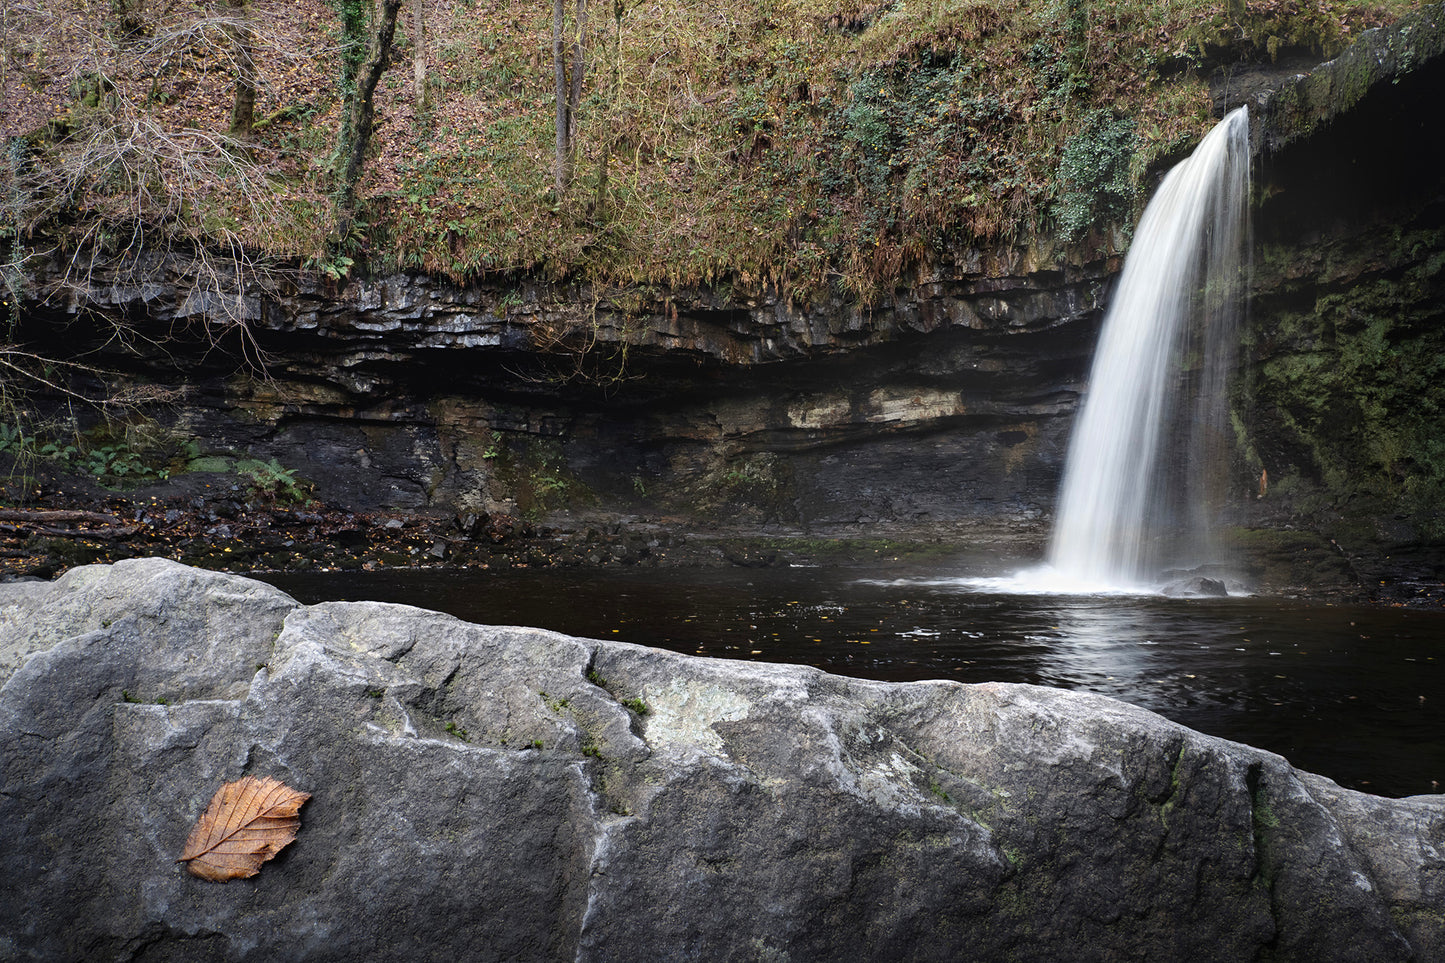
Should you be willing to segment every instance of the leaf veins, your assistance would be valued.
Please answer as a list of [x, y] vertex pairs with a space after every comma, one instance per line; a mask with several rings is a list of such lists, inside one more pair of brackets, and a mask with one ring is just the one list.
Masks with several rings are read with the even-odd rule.
[[220, 786], [190, 834], [179, 861], [187, 863], [187, 869], [195, 876], [217, 882], [257, 875], [264, 862], [272, 858], [295, 838], [300, 826], [298, 810], [310, 797], [309, 793], [300, 792], [271, 777], [247, 777]]

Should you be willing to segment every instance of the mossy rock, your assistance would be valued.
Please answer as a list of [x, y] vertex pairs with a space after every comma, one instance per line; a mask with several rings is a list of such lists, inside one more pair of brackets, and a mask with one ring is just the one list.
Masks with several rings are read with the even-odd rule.
[[1304, 138], [1339, 115], [1353, 109], [1376, 85], [1392, 82], [1445, 54], [1445, 5], [1433, 5], [1406, 16], [1390, 26], [1367, 31], [1338, 58], [1280, 87], [1266, 105], [1259, 121], [1263, 146], [1276, 151], [1289, 143]]

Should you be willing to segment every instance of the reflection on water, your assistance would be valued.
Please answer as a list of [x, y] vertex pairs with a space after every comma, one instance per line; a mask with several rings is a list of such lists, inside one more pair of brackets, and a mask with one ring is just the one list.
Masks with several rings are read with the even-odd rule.
[[891, 681], [930, 679], [1024, 682], [1102, 693], [1152, 710], [1192, 728], [1280, 753], [1301, 769], [1322, 773], [1348, 786], [1391, 796], [1433, 792], [1445, 781], [1445, 612], [1348, 607], [1266, 598], [1172, 599], [1155, 596], [1021, 595], [962, 585], [958, 580], [867, 581], [850, 572], [771, 570], [589, 570], [279, 574], [266, 577], [302, 601], [374, 599], [443, 610], [473, 622], [541, 626], [577, 636], [615, 639], [711, 656], [808, 664], [841, 674]]

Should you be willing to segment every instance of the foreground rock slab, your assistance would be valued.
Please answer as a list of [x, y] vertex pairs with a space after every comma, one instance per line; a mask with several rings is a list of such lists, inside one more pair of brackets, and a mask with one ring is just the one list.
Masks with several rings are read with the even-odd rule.
[[[1445, 796], [1388, 800], [1346, 791], [1267, 752], [1205, 736], [1111, 699], [1023, 685], [891, 684], [845, 679], [807, 668], [713, 660], [523, 628], [470, 625], [437, 613], [377, 602], [303, 605], [256, 581], [149, 559], [75, 569], [57, 581], [0, 588], [0, 959], [89, 960], [1428, 960], [1445, 958]], [[296, 841], [252, 879], [217, 885], [193, 878], [176, 861], [191, 825], [219, 784], [245, 775], [272, 776], [310, 794]]]

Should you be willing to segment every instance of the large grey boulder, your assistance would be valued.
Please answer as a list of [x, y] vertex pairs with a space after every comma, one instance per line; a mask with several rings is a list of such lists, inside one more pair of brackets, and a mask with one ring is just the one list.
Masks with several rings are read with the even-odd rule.
[[[878, 684], [804, 668], [711, 660], [530, 629], [479, 626], [409, 607], [356, 602], [303, 606], [264, 584], [152, 559], [74, 570], [55, 583], [11, 587], [0, 598], [0, 771], [0, 960], [1428, 960], [1445, 958], [1445, 796], [1389, 801], [1343, 790], [1270, 754], [1196, 733], [1111, 699], [1022, 685]], [[220, 885], [192, 878], [176, 860], [191, 826], [218, 785], [246, 774], [273, 776], [311, 794], [296, 841], [252, 879]]]

